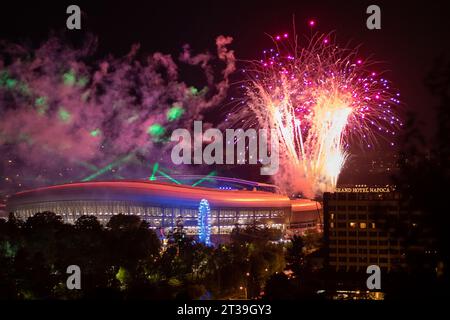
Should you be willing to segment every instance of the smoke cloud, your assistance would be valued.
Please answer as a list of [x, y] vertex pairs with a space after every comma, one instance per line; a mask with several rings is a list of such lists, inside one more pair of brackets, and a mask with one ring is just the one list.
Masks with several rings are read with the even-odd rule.
[[[234, 52], [227, 47], [232, 41], [231, 37], [218, 36], [216, 40], [216, 53], [193, 53], [188, 45], [184, 46], [177, 60], [166, 54], [156, 52], [142, 59], [138, 57], [139, 45], [133, 45], [129, 53], [122, 57], [107, 56], [101, 59], [95, 59], [97, 38], [89, 37], [82, 48], [74, 48], [58, 38], [51, 38], [35, 49], [16, 44], [0, 43], [0, 151], [3, 159], [10, 158], [19, 163], [23, 163], [23, 169], [36, 178], [37, 171], [44, 168], [46, 172], [60, 171], [61, 166], [76, 166], [80, 163], [88, 163], [100, 166], [126, 154], [135, 153], [145, 162], [170, 160], [170, 133], [176, 128], [191, 128], [193, 120], [201, 120], [203, 110], [219, 105], [225, 99], [229, 83], [229, 75], [236, 70]], [[186, 64], [200, 69], [206, 80], [204, 89], [191, 87], [180, 79], [179, 65]], [[220, 78], [216, 76], [217, 62], [222, 66]], [[8, 174], [8, 168], [3, 167], [3, 175]]]

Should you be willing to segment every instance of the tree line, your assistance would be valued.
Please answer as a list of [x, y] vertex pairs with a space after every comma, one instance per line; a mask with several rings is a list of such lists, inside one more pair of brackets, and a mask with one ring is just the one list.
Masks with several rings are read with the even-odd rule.
[[[280, 230], [250, 226], [243, 228], [236, 226], [227, 242], [216, 246], [205, 246], [186, 234], [179, 222], [163, 243], [147, 223], [136, 216], [120, 215], [113, 216], [107, 224], [103, 225], [93, 216], [82, 216], [73, 224], [64, 223], [59, 215], [49, 212], [40, 212], [22, 222], [12, 215], [6, 220], [0, 220], [0, 299], [225, 299], [275, 298], [288, 293], [294, 296], [296, 279], [289, 274], [300, 274], [303, 262], [303, 240], [296, 236], [288, 245], [274, 241], [281, 238]], [[66, 272], [68, 265], [78, 265], [81, 271], [81, 290], [69, 290], [65, 282], [69, 276]], [[291, 291], [282, 288], [287, 284], [291, 285]]]

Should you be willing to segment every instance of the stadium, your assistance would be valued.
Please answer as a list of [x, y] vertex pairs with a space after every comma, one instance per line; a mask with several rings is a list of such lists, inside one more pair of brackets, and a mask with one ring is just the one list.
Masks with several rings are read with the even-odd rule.
[[[285, 195], [279, 193], [276, 186], [232, 178], [189, 176], [179, 176], [166, 183], [163, 177], [158, 177], [157, 181], [131, 181], [125, 180], [80, 182], [39, 188], [14, 194], [7, 201], [6, 210], [21, 219], [25, 219], [39, 212], [49, 211], [60, 215], [65, 222], [74, 223], [81, 215], [95, 215], [101, 223], [107, 223], [112, 216], [118, 214], [135, 215], [148, 222], [151, 228], [165, 232], [174, 228], [178, 223], [182, 223], [187, 233], [193, 235], [198, 234], [198, 212], [199, 204], [202, 199], [208, 200], [210, 208], [211, 235], [227, 235], [237, 225], [244, 227], [250, 225], [268, 226], [281, 229], [286, 232], [315, 228], [319, 222], [321, 207], [319, 203], [306, 199], [291, 199]], [[192, 186], [192, 181], [201, 181], [196, 186]]]

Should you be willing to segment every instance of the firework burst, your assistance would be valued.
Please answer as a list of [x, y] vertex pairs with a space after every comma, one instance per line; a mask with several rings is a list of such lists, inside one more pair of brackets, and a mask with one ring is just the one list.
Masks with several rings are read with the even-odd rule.
[[246, 126], [275, 129], [280, 143], [280, 172], [274, 178], [276, 183], [287, 192], [301, 191], [308, 196], [313, 196], [326, 191], [332, 191], [335, 187], [340, 173], [345, 164], [350, 152], [350, 145], [355, 143], [364, 148], [373, 148], [380, 136], [387, 140], [393, 145], [391, 141], [401, 123], [395, 112], [399, 94], [392, 91], [389, 82], [373, 70], [375, 63], [358, 57], [358, 50], [339, 47], [334, 40], [333, 34], [316, 34], [309, 39], [305, 47], [300, 48], [296, 37], [290, 41], [288, 34], [272, 37], [276, 48], [264, 51], [264, 59], [250, 62], [249, 68], [243, 70], [249, 78], [243, 86], [246, 98], [238, 109], [237, 116]]

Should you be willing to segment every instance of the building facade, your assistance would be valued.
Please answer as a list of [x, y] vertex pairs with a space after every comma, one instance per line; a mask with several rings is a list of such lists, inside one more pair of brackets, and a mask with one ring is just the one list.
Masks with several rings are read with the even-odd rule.
[[357, 186], [346, 188], [337, 188], [336, 193], [325, 193], [323, 205], [324, 209], [324, 236], [327, 253], [326, 263], [331, 270], [347, 272], [365, 272], [369, 265], [378, 265], [382, 271], [390, 272], [400, 266], [402, 256], [400, 240], [394, 234], [389, 225], [389, 221], [397, 221], [401, 216], [402, 210], [399, 193], [388, 186], [380, 187]]
[[[7, 204], [7, 210], [19, 218], [26, 219], [38, 212], [50, 211], [62, 216], [64, 222], [73, 223], [82, 215], [94, 215], [102, 223], [106, 224], [112, 216], [119, 214], [135, 215], [148, 222], [150, 227], [165, 233], [174, 229], [178, 223], [182, 223], [187, 233], [193, 235], [198, 234], [198, 213], [200, 201], [204, 199], [208, 200], [211, 210], [209, 220], [212, 234], [229, 234], [236, 225], [243, 226], [251, 225], [268, 226], [285, 230], [292, 226], [298, 228], [304, 228], [313, 227], [317, 222], [321, 208], [320, 204], [308, 199], [291, 200], [286, 196], [278, 193], [258, 190], [259, 186], [254, 186], [253, 189], [228, 190], [182, 185], [157, 181], [122, 181], [82, 182], [41, 188], [18, 193], [9, 198]], [[267, 189], [267, 185], [262, 186]]]

